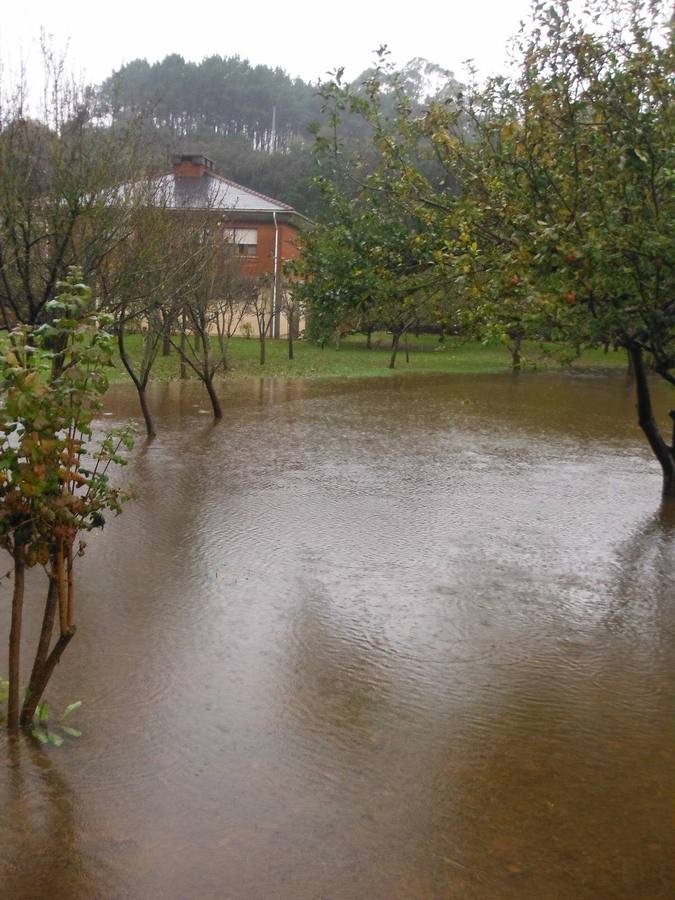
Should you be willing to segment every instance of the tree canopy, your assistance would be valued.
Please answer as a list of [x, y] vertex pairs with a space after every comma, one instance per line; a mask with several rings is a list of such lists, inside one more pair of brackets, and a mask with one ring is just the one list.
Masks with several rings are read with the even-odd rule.
[[[365, 240], [354, 246], [352, 222], [362, 209], [415, 223], [416, 237], [408, 246], [416, 256], [417, 269], [443, 288], [455, 319], [519, 342], [523, 337], [550, 338], [577, 346], [610, 344], [627, 349], [636, 373], [640, 423], [662, 467], [666, 492], [675, 492], [675, 448], [657, 427], [650, 404], [645, 365], [675, 385], [675, 300], [673, 288], [673, 46], [667, 35], [665, 6], [651, 0], [589, 2], [578, 16], [566, 0], [553, 5], [537, 4], [517, 43], [519, 66], [513, 77], [500, 76], [430, 102], [421, 113], [412, 105], [399, 76], [390, 77], [383, 55], [360, 93], [336, 79], [324, 89], [331, 140], [319, 133], [316, 145], [321, 157], [332, 154], [333, 166], [327, 175], [343, 199], [330, 205], [324, 234], [333, 259], [341, 258], [334, 241], [342, 234], [344, 255], [352, 257], [352, 270], [372, 264], [373, 250]], [[359, 162], [348, 159], [338, 139], [345, 111], [360, 114], [369, 127], [376, 163], [355, 194], [348, 197], [339, 179], [359, 172]], [[397, 248], [399, 236], [394, 227], [380, 233], [390, 252]], [[332, 275], [327, 263], [316, 277], [324, 284]], [[357, 309], [362, 299], [357, 289], [347, 304]], [[343, 278], [339, 267], [334, 273], [336, 284]], [[396, 278], [396, 262], [389, 273]]]

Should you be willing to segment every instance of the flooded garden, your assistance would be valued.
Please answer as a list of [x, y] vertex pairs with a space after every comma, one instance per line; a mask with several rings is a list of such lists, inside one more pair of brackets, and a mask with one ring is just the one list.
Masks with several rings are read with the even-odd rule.
[[[215, 426], [196, 384], [175, 382], [151, 386], [160, 437], [138, 445], [122, 477], [138, 486], [140, 499], [93, 538], [79, 567], [77, 651], [64, 656], [49, 695], [56, 707], [83, 700], [72, 721], [83, 734], [58, 748], [1, 735], [0, 896], [84, 898], [373, 898], [651, 898], [670, 897], [671, 718], [675, 605], [675, 515], [661, 503], [659, 469], [634, 421], [634, 393], [623, 373], [548, 373], [532, 375], [416, 376], [328, 381], [243, 380], [226, 383], [223, 422]], [[133, 388], [117, 384], [106, 398], [108, 422], [138, 416]], [[665, 421], [667, 389], [655, 384], [654, 403]], [[28, 601], [24, 615], [33, 634], [40, 611]], [[8, 603], [0, 604], [0, 632], [8, 628]]]

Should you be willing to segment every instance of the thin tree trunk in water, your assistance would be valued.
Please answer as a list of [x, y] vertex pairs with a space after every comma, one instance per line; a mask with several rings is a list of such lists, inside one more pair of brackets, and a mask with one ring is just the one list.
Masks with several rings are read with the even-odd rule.
[[400, 337], [400, 333], [394, 333], [392, 340], [391, 352], [390, 361], [388, 367], [390, 369], [394, 369], [395, 367], [397, 353], [399, 345]]
[[20, 651], [25, 575], [25, 567], [23, 555], [23, 546], [15, 546], [14, 579], [9, 646], [9, 666], [8, 725], [8, 731], [13, 732], [17, 731], [19, 724], [19, 691], [20, 669]]
[[65, 575], [64, 552], [64, 542], [62, 539], [57, 542], [56, 559], [56, 573], [58, 602], [60, 631], [62, 634], [66, 632], [68, 628], [67, 593]]
[[628, 351], [628, 355], [627, 366], [626, 372], [629, 383], [633, 383], [635, 378], [635, 374], [634, 367], [630, 351]]
[[154, 438], [156, 435], [154, 424], [147, 402], [146, 393], [146, 384], [136, 375], [125, 349], [123, 330], [118, 331], [118, 348], [122, 362], [136, 388], [144, 420], [148, 438]]
[[510, 349], [512, 360], [512, 371], [515, 373], [521, 371], [522, 367], [521, 347], [522, 339], [519, 337], [512, 339]]
[[73, 550], [72, 541], [69, 541], [67, 549], [66, 560], [67, 570], [67, 621], [68, 627], [72, 627], [74, 616], [74, 587], [73, 564]]
[[222, 408], [214, 387], [212, 377], [209, 373], [206, 373], [203, 379], [212, 407], [213, 414], [215, 419], [219, 420], [223, 418]]
[[663, 496], [668, 497], [675, 497], [675, 447], [669, 447], [661, 434], [654, 418], [648, 381], [641, 349], [637, 347], [632, 346], [628, 348], [635, 378], [638, 418], [638, 422], [662, 468], [663, 478]]
[[156, 432], [153, 419], [148, 405], [145, 386], [144, 386], [139, 383], [136, 386], [142, 413], [146, 429], [147, 438], [153, 438], [156, 436]]
[[40, 699], [36, 692], [40, 674], [48, 657], [56, 612], [57, 598], [57, 583], [54, 576], [50, 574], [48, 591], [40, 636], [26, 695], [21, 714], [20, 723], [23, 728], [31, 724]]
[[76, 626], [72, 625], [67, 631], [60, 635], [54, 647], [36, 676], [31, 695], [22, 713], [22, 723], [29, 727], [35, 711], [40, 701], [53, 672], [67, 646], [76, 632]]
[[183, 321], [180, 338], [180, 379], [184, 380], [187, 379], [187, 367], [184, 356], [187, 351], [187, 338], [185, 330], [185, 321]]

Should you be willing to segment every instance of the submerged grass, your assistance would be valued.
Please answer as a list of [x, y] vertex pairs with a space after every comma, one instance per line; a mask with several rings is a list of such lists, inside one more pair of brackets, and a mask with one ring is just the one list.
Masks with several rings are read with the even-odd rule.
[[[338, 378], [399, 375], [428, 373], [491, 374], [509, 371], [511, 365], [509, 353], [499, 343], [487, 344], [450, 337], [441, 344], [435, 335], [422, 335], [408, 339], [409, 356], [406, 362], [405, 344], [399, 351], [394, 371], [388, 368], [390, 335], [378, 334], [373, 336], [373, 349], [367, 350], [364, 336], [353, 336], [344, 340], [338, 349], [328, 345], [323, 349], [316, 344], [304, 341], [294, 341], [295, 360], [288, 360], [288, 345], [286, 340], [267, 341], [267, 361], [263, 367], [259, 362], [259, 345], [256, 339], [232, 338], [229, 348], [229, 377]], [[577, 370], [625, 368], [627, 363], [624, 351], [588, 350], [566, 367]], [[531, 342], [523, 347], [523, 365], [526, 370], [559, 369], [563, 367], [559, 357], [560, 348]], [[180, 367], [178, 354], [173, 349], [169, 356], [158, 355], [152, 374], [154, 380], [171, 380], [179, 377]], [[126, 346], [132, 359], [138, 363], [142, 354], [141, 335], [129, 335]], [[111, 382], [126, 382], [129, 376], [118, 359]]]

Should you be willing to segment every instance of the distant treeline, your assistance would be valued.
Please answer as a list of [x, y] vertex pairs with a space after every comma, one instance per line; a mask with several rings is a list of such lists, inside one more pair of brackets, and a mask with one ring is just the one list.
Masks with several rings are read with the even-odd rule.
[[[160, 129], [167, 128], [177, 137], [210, 136], [218, 138], [244, 138], [254, 150], [288, 149], [294, 138], [306, 136], [307, 123], [320, 117], [320, 103], [315, 87], [299, 79], [293, 79], [281, 69], [260, 65], [254, 66], [237, 56], [229, 57], [211, 56], [198, 63], [188, 61], [173, 53], [153, 65], [144, 60], [135, 60], [114, 73], [101, 87], [102, 96], [118, 114], [144, 107], [151, 109], [154, 124]], [[273, 129], [275, 107], [277, 111], [276, 125]]]

